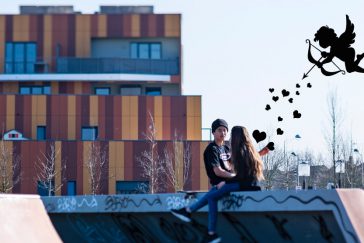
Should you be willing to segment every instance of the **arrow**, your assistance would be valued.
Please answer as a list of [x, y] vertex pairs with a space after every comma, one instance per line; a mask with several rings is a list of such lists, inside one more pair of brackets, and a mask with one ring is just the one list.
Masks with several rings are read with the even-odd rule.
[[[302, 80], [308, 77], [308, 75], [312, 69], [317, 65], [315, 63], [309, 70], [308, 72], [303, 74]], [[322, 58], [322, 57], [317, 61], [319, 62]]]

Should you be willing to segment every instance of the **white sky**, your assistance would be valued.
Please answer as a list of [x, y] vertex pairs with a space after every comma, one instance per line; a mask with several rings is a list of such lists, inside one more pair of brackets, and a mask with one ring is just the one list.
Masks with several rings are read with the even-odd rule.
[[[272, 132], [272, 141], [281, 146], [285, 139], [288, 150], [310, 150], [327, 154], [327, 146], [324, 139], [323, 131], [328, 128], [326, 124], [328, 119], [326, 98], [329, 89], [337, 89], [341, 107], [344, 111], [344, 122], [341, 129], [347, 137], [351, 135], [361, 151], [364, 147], [364, 108], [363, 104], [364, 74], [355, 73], [343, 75], [339, 74], [331, 77], [324, 77], [316, 67], [303, 82], [302, 75], [312, 66], [307, 59], [307, 45], [305, 41], [308, 37], [312, 42], [315, 33], [322, 25], [329, 25], [339, 36], [345, 29], [345, 15], [348, 14], [355, 25], [356, 41], [353, 46], [358, 53], [364, 52], [364, 2], [357, 0], [348, 1], [334, 0], [303, 0], [299, 1], [285, 0], [231, 0], [227, 1], [207, 0], [162, 0], [158, 1], [86, 0], [73, 1], [69, 0], [14, 0], [1, 2], [0, 14], [10, 14], [19, 13], [19, 5], [73, 5], [75, 10], [84, 13], [92, 13], [99, 10], [99, 5], [153, 5], [155, 13], [182, 13], [183, 72], [183, 95], [202, 95], [202, 127], [208, 127], [215, 118], [225, 118], [230, 125], [244, 125], [252, 132], [256, 129]], [[300, 96], [292, 95], [295, 103], [291, 104], [280, 93], [281, 89], [287, 89], [292, 93], [296, 92], [295, 83], [301, 83]], [[275, 88], [275, 96], [279, 92], [280, 100], [276, 103], [271, 100], [272, 94], [268, 92], [268, 88]], [[293, 119], [291, 113], [296, 109], [302, 113], [302, 119]], [[278, 126], [286, 132], [283, 136], [274, 135]], [[264, 108], [268, 102], [272, 108], [268, 113]], [[292, 138], [298, 133], [303, 138], [297, 141]], [[284, 118], [283, 122], [277, 123], [278, 114]], [[344, 68], [343, 62], [336, 59], [335, 63]], [[313, 85], [311, 89], [306, 88], [307, 81]], [[335, 67], [328, 65], [327, 69], [334, 71]], [[317, 58], [319, 53], [313, 51]], [[364, 67], [364, 61], [360, 66]]]

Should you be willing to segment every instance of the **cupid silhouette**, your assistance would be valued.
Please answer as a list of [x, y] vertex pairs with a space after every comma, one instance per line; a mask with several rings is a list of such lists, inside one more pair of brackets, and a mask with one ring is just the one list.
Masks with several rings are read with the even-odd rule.
[[[309, 72], [316, 66], [321, 69], [321, 71], [324, 75], [329, 76], [333, 75], [339, 72], [345, 73], [345, 71], [340, 69], [332, 60], [336, 57], [345, 63], [345, 67], [347, 72], [357, 72], [364, 73], [364, 69], [359, 66], [360, 61], [364, 58], [364, 53], [357, 55], [355, 61], [355, 50], [350, 46], [355, 42], [355, 38], [354, 25], [350, 20], [348, 15], [346, 15], [346, 28], [344, 32], [338, 37], [334, 30], [327, 26], [323, 26], [316, 32], [314, 40], [315, 42], [318, 41], [319, 45], [323, 48], [331, 47], [329, 52], [321, 51], [310, 42], [310, 40], [306, 40], [307, 43], [309, 43], [308, 58], [311, 63], [315, 64], [308, 72], [304, 74], [303, 79], [307, 77]], [[325, 70], [323, 65], [328, 63], [331, 62], [340, 70], [332, 72]], [[315, 60], [312, 56], [311, 51], [311, 46], [320, 51], [322, 56], [319, 60]]]

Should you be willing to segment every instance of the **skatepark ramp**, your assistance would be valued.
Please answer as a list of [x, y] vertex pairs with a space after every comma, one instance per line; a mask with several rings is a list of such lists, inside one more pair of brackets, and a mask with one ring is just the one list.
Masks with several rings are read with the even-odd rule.
[[[339, 242], [364, 242], [364, 191], [360, 189], [340, 189], [338, 190], [280, 191], [242, 192], [235, 192], [224, 198], [219, 203], [219, 213], [217, 230], [224, 242]], [[179, 208], [194, 202], [204, 194], [189, 192], [187, 193], [163, 194], [107, 195], [95, 196], [43, 197], [42, 199], [54, 226], [64, 242], [200, 242], [207, 230], [207, 207], [202, 208], [199, 212], [193, 214], [193, 223], [184, 223], [169, 213], [172, 208]]]
[[50, 220], [40, 197], [36, 195], [22, 195], [0, 194], [0, 242], [18, 243], [28, 242], [32, 242], [36, 243], [41, 242], [51, 242], [53, 243], [62, 242], [52, 224]]

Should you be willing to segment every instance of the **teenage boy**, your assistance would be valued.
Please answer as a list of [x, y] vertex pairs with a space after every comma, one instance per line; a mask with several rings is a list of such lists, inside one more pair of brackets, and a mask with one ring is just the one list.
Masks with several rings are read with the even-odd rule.
[[[210, 143], [207, 147], [204, 152], [204, 161], [206, 172], [209, 178], [212, 188], [199, 200], [195, 203], [190, 206], [179, 209], [172, 209], [171, 211], [173, 215], [186, 222], [191, 222], [191, 213], [196, 211], [204, 206], [208, 204], [208, 199], [210, 194], [219, 188], [219, 184], [223, 182], [228, 178], [231, 178], [235, 176], [235, 173], [232, 173], [231, 167], [229, 163], [230, 158], [229, 147], [224, 144], [225, 139], [228, 131], [228, 125], [226, 121], [222, 119], [216, 119], [212, 124], [211, 129], [214, 137], [214, 141]], [[209, 235], [209, 233], [206, 237], [208, 242], [219, 242], [221, 239], [217, 234]]]

